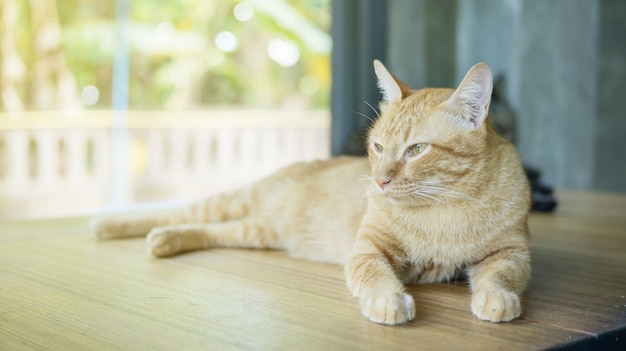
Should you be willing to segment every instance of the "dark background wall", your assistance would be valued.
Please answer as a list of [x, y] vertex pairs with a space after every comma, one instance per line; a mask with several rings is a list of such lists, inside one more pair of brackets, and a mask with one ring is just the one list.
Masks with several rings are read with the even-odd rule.
[[526, 0], [395, 0], [387, 2], [387, 65], [396, 75], [415, 88], [430, 86], [455, 86], [473, 64], [482, 61], [490, 65], [495, 76], [505, 75], [504, 93], [517, 116], [517, 145], [525, 164], [541, 169], [545, 181], [559, 188], [593, 189], [626, 192], [626, 0], [564, 0], [558, 1]]

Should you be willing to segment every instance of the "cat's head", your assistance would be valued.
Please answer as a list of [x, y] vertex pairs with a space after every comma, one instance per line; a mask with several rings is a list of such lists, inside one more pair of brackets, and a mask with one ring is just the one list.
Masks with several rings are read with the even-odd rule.
[[492, 89], [492, 75], [488, 66], [481, 62], [470, 69], [457, 89], [433, 88], [414, 90], [396, 78], [378, 61], [374, 61], [374, 67], [384, 98], [380, 105], [380, 116], [373, 125], [368, 135], [368, 152], [372, 173], [372, 180], [375, 190], [395, 200], [426, 204], [436, 202], [443, 202], [461, 198], [465, 194], [457, 189], [462, 184], [471, 184], [473, 178], [478, 176], [475, 171], [483, 160], [490, 128], [487, 116]]

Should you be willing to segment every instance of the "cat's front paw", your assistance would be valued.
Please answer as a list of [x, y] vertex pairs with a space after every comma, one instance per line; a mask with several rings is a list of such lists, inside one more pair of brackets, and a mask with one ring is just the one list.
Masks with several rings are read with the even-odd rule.
[[505, 322], [513, 320], [521, 315], [521, 306], [519, 296], [515, 293], [503, 290], [478, 290], [472, 295], [471, 305], [472, 311], [479, 319], [492, 322]]
[[387, 293], [369, 294], [364, 294], [360, 300], [360, 304], [363, 315], [373, 322], [382, 324], [393, 325], [401, 324], [409, 322], [415, 317], [416, 310], [414, 300], [411, 295], [401, 292], [385, 292]]
[[156, 257], [165, 257], [172, 256], [178, 253], [182, 250], [182, 239], [175, 229], [167, 227], [158, 227], [151, 230], [147, 237], [147, 244], [149, 253]]

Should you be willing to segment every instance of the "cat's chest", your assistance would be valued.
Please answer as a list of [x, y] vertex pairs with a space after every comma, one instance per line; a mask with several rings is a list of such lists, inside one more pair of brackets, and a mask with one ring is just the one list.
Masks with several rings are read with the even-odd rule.
[[408, 283], [427, 283], [447, 281], [458, 278], [467, 267], [477, 260], [483, 250], [476, 242], [464, 239], [463, 235], [457, 232], [437, 233], [429, 233], [421, 231], [417, 231], [410, 235], [403, 236], [401, 244], [405, 252], [405, 259], [402, 280]]
[[465, 267], [475, 261], [482, 255], [484, 243], [484, 237], [477, 232], [469, 219], [464, 214], [440, 212], [427, 212], [396, 218], [389, 223], [390, 230], [405, 252], [407, 275], [421, 282], [429, 282], [450, 279]]

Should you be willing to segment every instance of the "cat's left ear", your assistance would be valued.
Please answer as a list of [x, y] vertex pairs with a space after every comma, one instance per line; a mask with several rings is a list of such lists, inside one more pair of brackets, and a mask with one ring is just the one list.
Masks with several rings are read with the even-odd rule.
[[378, 79], [378, 85], [383, 95], [384, 102], [398, 102], [410, 94], [412, 90], [409, 86], [405, 84], [388, 71], [386, 67], [378, 60], [374, 60], [373, 62], [375, 73]]
[[493, 86], [492, 74], [490, 68], [484, 63], [478, 63], [469, 70], [463, 80], [450, 98], [441, 104], [443, 108], [461, 118], [463, 125], [472, 130], [477, 128], [482, 125], [488, 113]]

